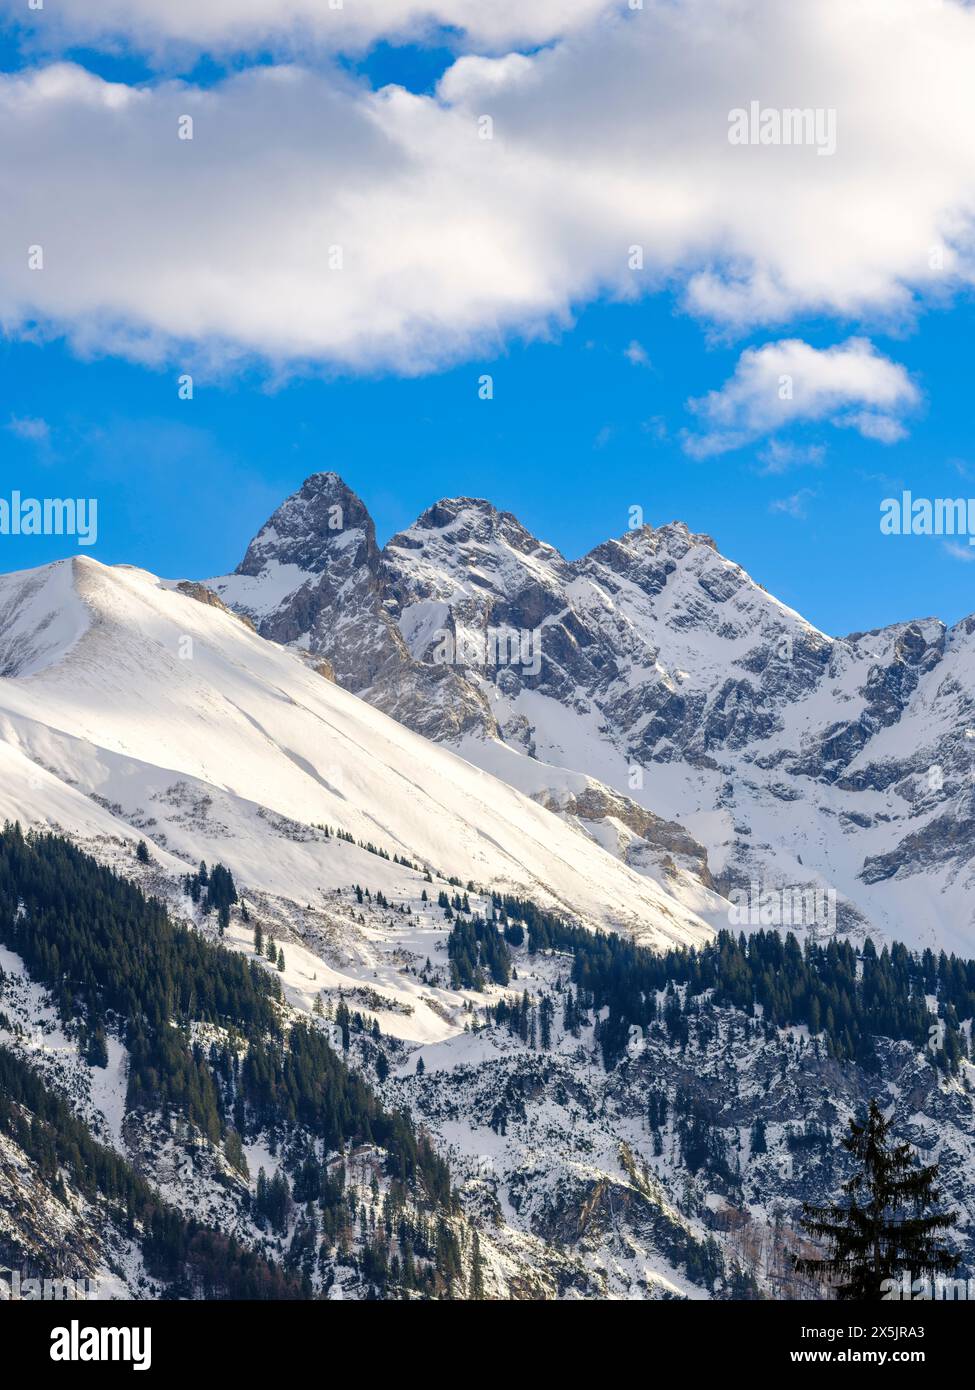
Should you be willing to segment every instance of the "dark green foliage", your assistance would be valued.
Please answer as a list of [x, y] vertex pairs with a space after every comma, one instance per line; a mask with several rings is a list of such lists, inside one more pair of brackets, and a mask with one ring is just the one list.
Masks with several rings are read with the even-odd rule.
[[167, 1284], [171, 1296], [217, 1299], [278, 1299], [299, 1297], [298, 1287], [279, 1271], [226, 1236], [189, 1221], [163, 1203], [123, 1158], [94, 1140], [84, 1124], [73, 1113], [67, 1103], [49, 1091], [42, 1077], [8, 1050], [0, 1046], [0, 1129], [27, 1153], [54, 1190], [65, 1195], [61, 1171], [67, 1173], [74, 1188], [91, 1202], [101, 1198], [110, 1205], [119, 1224], [141, 1239], [146, 1266], [152, 1276]]
[[94, 1065], [107, 1065], [105, 1024], [113, 1024], [124, 1037], [130, 1054], [128, 1108], [179, 1110], [215, 1142], [223, 1135], [224, 1121], [219, 1094], [204, 1056], [187, 1042], [186, 1027], [192, 1021], [234, 1026], [247, 1035], [278, 1032], [276, 1002], [281, 992], [276, 980], [245, 960], [205, 941], [199, 934], [171, 922], [162, 906], [55, 835], [23, 836], [15, 826], [0, 833], [0, 939], [23, 958], [31, 976], [49, 988], [61, 1016], [68, 1026], [80, 1024], [87, 1057]]
[[431, 1205], [452, 1203], [449, 1171], [425, 1137], [419, 1139], [405, 1115], [386, 1112], [369, 1088], [333, 1051], [320, 1031], [298, 1023], [292, 1028], [285, 1043], [253, 1041], [240, 1073], [240, 1096], [244, 1104], [248, 1133], [277, 1125], [302, 1126], [323, 1140], [327, 1151], [337, 1150], [345, 1143], [373, 1143], [386, 1150], [389, 1175], [409, 1184], [416, 1184]]
[[170, 921], [162, 905], [73, 847], [68, 841], [52, 835], [23, 836], [16, 826], [0, 832], [0, 938], [23, 958], [31, 975], [51, 991], [62, 1018], [68, 1023], [84, 1014], [92, 1026], [111, 1015], [153, 1032], [173, 1020], [236, 1024], [246, 1029], [273, 1031], [278, 1027], [275, 1004], [280, 989], [267, 974], [236, 955], [213, 946], [196, 933]]
[[524, 929], [519, 922], [510, 922], [505, 925], [503, 933], [505, 939], [512, 947], [519, 948], [524, 944], [525, 936]]
[[[873, 1042], [875, 1036], [908, 1041], [919, 1049], [929, 1046], [932, 1024], [925, 995], [936, 995], [941, 1012], [940, 1044], [931, 1054], [938, 1067], [952, 1072], [968, 1049], [959, 1022], [975, 1016], [975, 961], [926, 951], [919, 956], [898, 943], [878, 953], [869, 940], [859, 956], [852, 943], [832, 938], [823, 946], [809, 939], [802, 947], [794, 935], [762, 930], [747, 937], [725, 931], [701, 950], [681, 949], [657, 954], [613, 933], [600, 935], [569, 925], [525, 901], [494, 895], [495, 910], [527, 925], [529, 951], [554, 950], [573, 954], [572, 981], [577, 986], [576, 1008], [610, 1010], [600, 1029], [600, 1042], [607, 1065], [614, 1065], [622, 1055], [631, 1025], [646, 1027], [662, 1021], [673, 1043], [687, 1044], [686, 1002], [710, 991], [713, 1003], [755, 1014], [760, 1007], [763, 1021], [777, 1027], [805, 1025], [815, 1034], [825, 1033], [829, 1054], [841, 1061], [855, 1061], [867, 1070], [876, 1065]], [[666, 991], [662, 1012], [658, 1009], [657, 994]]]
[[456, 920], [448, 939], [448, 957], [451, 965], [452, 987], [483, 990], [487, 979], [498, 985], [508, 985], [511, 972], [511, 960], [508, 948], [501, 934], [494, 925], [476, 918], [471, 920]]
[[[404, 1115], [387, 1113], [367, 1086], [339, 1059], [320, 1030], [298, 1023], [285, 1037], [278, 1017], [279, 977], [170, 921], [161, 905], [54, 835], [25, 836], [14, 826], [0, 834], [0, 940], [23, 956], [31, 975], [51, 989], [65, 1022], [83, 1020], [89, 1048], [99, 1060], [105, 1042], [103, 1020], [123, 1032], [130, 1053], [128, 1107], [180, 1111], [216, 1143], [231, 1130], [254, 1136], [264, 1128], [284, 1134], [303, 1126], [321, 1140], [327, 1153], [350, 1144], [374, 1144], [386, 1150], [388, 1172], [432, 1207], [454, 1208], [448, 1167]], [[189, 1041], [190, 1022], [212, 1022], [232, 1030], [245, 1054], [242, 1064], [232, 1047], [207, 1051]], [[364, 1021], [341, 1003], [336, 1015], [348, 1048], [352, 1023], [363, 1032]], [[197, 880], [209, 891], [229, 892], [226, 879], [202, 865]]]
[[479, 1235], [475, 1229], [473, 1240], [469, 1295], [471, 1301], [482, 1301], [485, 1297], [483, 1273], [483, 1261], [480, 1248]]
[[726, 1141], [715, 1126], [715, 1116], [711, 1114], [692, 1096], [679, 1092], [675, 1102], [676, 1129], [684, 1162], [691, 1173], [704, 1172], [728, 1182], [733, 1178], [728, 1156]]
[[106, 1029], [99, 1023], [91, 1030], [83, 1029], [80, 1041], [85, 1059], [89, 1065], [105, 1069], [108, 1065], [108, 1052]]
[[262, 1167], [258, 1174], [254, 1207], [257, 1217], [279, 1235], [286, 1234], [289, 1225], [293, 1208], [292, 1194], [286, 1175], [280, 1171], [269, 1181]]
[[830, 1281], [841, 1301], [877, 1300], [883, 1297], [885, 1281], [898, 1282], [905, 1271], [913, 1278], [952, 1273], [960, 1262], [938, 1238], [955, 1223], [955, 1213], [936, 1210], [941, 1194], [934, 1184], [938, 1173], [938, 1165], [919, 1166], [908, 1143], [892, 1144], [889, 1138], [890, 1125], [873, 1099], [863, 1123], [850, 1122], [850, 1133], [841, 1143], [857, 1162], [858, 1170], [841, 1186], [846, 1200], [823, 1207], [805, 1204], [802, 1225], [809, 1235], [829, 1243], [830, 1251], [824, 1259], [797, 1259], [799, 1270]]
[[514, 1002], [504, 999], [500, 1000], [493, 1012], [497, 1023], [506, 1024], [510, 1032], [527, 1044], [534, 1046], [537, 1039], [537, 1017], [536, 1012], [526, 991], [523, 991], [521, 998]]
[[202, 902], [204, 914], [208, 914], [214, 910], [218, 912], [221, 925], [224, 930], [229, 921], [230, 908], [238, 902], [238, 895], [232, 875], [221, 863], [216, 865], [210, 871], [202, 861], [197, 875], [187, 875], [183, 881], [183, 887], [194, 903]]
[[234, 1129], [230, 1129], [227, 1133], [224, 1145], [225, 1152], [228, 1160], [233, 1166], [245, 1179], [249, 1178], [249, 1170], [247, 1160], [243, 1148], [240, 1136]]
[[539, 1006], [538, 1015], [540, 1044], [543, 1050], [550, 1050], [552, 1038], [552, 1024], [554, 1017], [554, 1006], [550, 997], [546, 993], [542, 998]]

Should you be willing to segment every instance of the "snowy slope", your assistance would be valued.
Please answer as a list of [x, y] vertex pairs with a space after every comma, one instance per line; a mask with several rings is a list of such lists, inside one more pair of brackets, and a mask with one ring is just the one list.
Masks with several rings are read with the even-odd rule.
[[[631, 870], [528, 798], [454, 754], [427, 741], [330, 682], [298, 656], [262, 639], [236, 617], [140, 570], [79, 559], [0, 580], [0, 606], [24, 672], [0, 680], [0, 745], [4, 768], [0, 815], [55, 821], [71, 833], [98, 834], [109, 818], [118, 833], [138, 833], [190, 863], [206, 849], [229, 865], [247, 887], [308, 902], [351, 881], [347, 847], [314, 831], [322, 823], [466, 882], [519, 893], [599, 927], [633, 931], [653, 942], [700, 941], [710, 935], [707, 924], [651, 880]], [[403, 871], [369, 855], [384, 872]]]

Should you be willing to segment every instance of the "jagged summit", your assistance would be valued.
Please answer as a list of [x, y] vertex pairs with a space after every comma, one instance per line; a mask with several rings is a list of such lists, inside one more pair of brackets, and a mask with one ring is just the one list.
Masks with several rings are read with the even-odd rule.
[[640, 546], [647, 543], [658, 546], [674, 543], [682, 543], [692, 546], [703, 545], [717, 552], [718, 546], [709, 534], [692, 532], [686, 522], [680, 519], [675, 519], [654, 528], [650, 523], [629, 529], [616, 539], [622, 545]]
[[305, 574], [315, 574], [327, 567], [336, 547], [348, 548], [350, 536], [360, 533], [366, 559], [377, 550], [374, 523], [364, 504], [335, 472], [324, 472], [311, 475], [298, 491], [280, 505], [251, 542], [235, 574], [250, 577], [258, 576], [270, 565], [291, 566]]
[[[660, 869], [641, 829], [641, 810], [681, 824], [709, 851], [710, 871], [724, 888], [759, 877], [836, 889], [839, 920], [852, 931], [965, 940], [974, 931], [967, 893], [975, 887], [975, 828], [929, 834], [927, 826], [947, 814], [972, 825], [964, 811], [975, 741], [962, 732], [975, 725], [975, 625], [912, 621], [846, 638], [830, 638], [770, 594], [706, 536], [677, 521], [630, 530], [571, 561], [485, 498], [442, 498], [379, 550], [366, 508], [335, 474], [321, 474], [283, 504], [252, 544], [240, 573], [212, 583], [223, 600], [252, 618], [264, 635], [327, 658], [341, 683], [424, 735], [458, 747], [466, 757], [558, 809], [624, 857]], [[340, 532], [326, 529], [336, 503], [343, 518]]]
[[[308, 476], [299, 489], [280, 505], [253, 539], [234, 575], [251, 579], [266, 574], [279, 602], [287, 597], [282, 585], [291, 582], [290, 594], [302, 591], [336, 567], [347, 574], [350, 560], [377, 576], [384, 604], [396, 606], [387, 589], [394, 591], [404, 553], [421, 551], [438, 566], [475, 571], [483, 564], [496, 572], [503, 557], [530, 557], [536, 576], [541, 564], [564, 578], [584, 568], [590, 558], [619, 564], [623, 557], [657, 556], [680, 558], [699, 546], [719, 555], [713, 537], [692, 531], [679, 519], [657, 528], [647, 525], [601, 543], [579, 560], [571, 563], [555, 547], [532, 534], [512, 512], [499, 508], [487, 498], [463, 496], [442, 498], [423, 511], [411, 525], [393, 535], [382, 550], [377, 545], [374, 521], [362, 500], [335, 471], [322, 471]], [[223, 593], [222, 581], [214, 582], [218, 592]]]
[[395, 546], [403, 536], [414, 536], [423, 532], [438, 532], [448, 535], [458, 544], [474, 539], [481, 541], [499, 537], [519, 547], [527, 546], [535, 547], [541, 544], [523, 525], [513, 513], [498, 508], [490, 501], [482, 498], [459, 497], [441, 499], [423, 512], [411, 526], [390, 541], [390, 546]]
[[516, 556], [532, 557], [536, 573], [540, 562], [563, 576], [583, 570], [591, 558], [618, 565], [624, 557], [682, 558], [697, 548], [707, 549], [728, 565], [711, 536], [693, 531], [680, 519], [656, 527], [645, 525], [606, 540], [575, 562], [567, 560], [557, 548], [533, 535], [512, 512], [500, 508], [487, 498], [464, 496], [442, 498], [423, 511], [412, 524], [393, 535], [381, 550], [377, 545], [374, 521], [362, 500], [335, 471], [321, 471], [307, 477], [300, 488], [282, 503], [255, 536], [234, 575], [253, 578], [276, 566], [293, 567], [274, 586], [279, 600], [286, 598], [281, 585], [291, 579], [294, 593], [323, 576], [334, 565], [347, 570], [350, 550], [357, 564], [386, 579], [395, 588], [398, 566], [404, 552], [430, 551], [436, 545], [439, 564], [456, 565], [450, 554], [454, 550], [461, 566], [474, 570], [492, 546]]
[[512, 513], [500, 509], [488, 499], [464, 496], [440, 499], [420, 515], [414, 525], [425, 528], [438, 528], [457, 520], [463, 513], [475, 513], [496, 524], [502, 520], [518, 523]]

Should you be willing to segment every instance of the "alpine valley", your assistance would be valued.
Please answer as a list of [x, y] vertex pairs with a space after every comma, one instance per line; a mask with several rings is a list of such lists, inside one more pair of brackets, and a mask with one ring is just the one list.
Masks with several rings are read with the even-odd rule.
[[838, 1139], [873, 1096], [926, 1162], [937, 1162], [963, 1278], [975, 1276], [975, 922], [975, 617], [949, 629], [932, 617], [836, 639], [816, 630], [683, 524], [636, 528], [572, 562], [482, 499], [441, 500], [380, 549], [368, 510], [335, 473], [316, 474], [276, 510], [230, 576], [174, 580], [81, 557], [0, 578], [0, 993], [0, 1300], [19, 1278], [94, 1280], [103, 1297], [696, 1299], [821, 1297], [791, 1258], [811, 1249], [797, 1222], [802, 1202], [832, 1199], [849, 1171]]

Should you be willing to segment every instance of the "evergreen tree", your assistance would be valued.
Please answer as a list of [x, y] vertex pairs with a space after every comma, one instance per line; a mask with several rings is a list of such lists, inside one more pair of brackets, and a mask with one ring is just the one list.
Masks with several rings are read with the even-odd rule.
[[148, 847], [145, 841], [140, 839], [137, 846], [136, 853], [137, 860], [143, 865], [147, 865], [151, 862]]
[[813, 1237], [827, 1241], [832, 1249], [824, 1259], [796, 1259], [800, 1271], [829, 1280], [840, 1300], [874, 1300], [880, 1298], [884, 1281], [897, 1279], [907, 1270], [913, 1278], [951, 1273], [960, 1261], [937, 1238], [955, 1222], [955, 1212], [937, 1211], [941, 1192], [934, 1186], [938, 1165], [918, 1166], [909, 1144], [891, 1144], [889, 1137], [890, 1125], [873, 1099], [863, 1124], [850, 1121], [850, 1133], [841, 1143], [860, 1165], [843, 1187], [846, 1201], [821, 1207], [804, 1204], [803, 1228]]
[[236, 1170], [242, 1174], [245, 1178], [249, 1178], [249, 1169], [239, 1133], [235, 1130], [229, 1130], [224, 1143], [225, 1152], [229, 1161]]
[[106, 1032], [104, 1026], [98, 1023], [89, 1035], [86, 1051], [86, 1059], [90, 1065], [102, 1068], [107, 1068], [109, 1062]]
[[483, 1301], [485, 1297], [483, 1274], [483, 1263], [478, 1232], [475, 1230], [473, 1235], [472, 1260], [470, 1278], [470, 1299], [476, 1301]]

